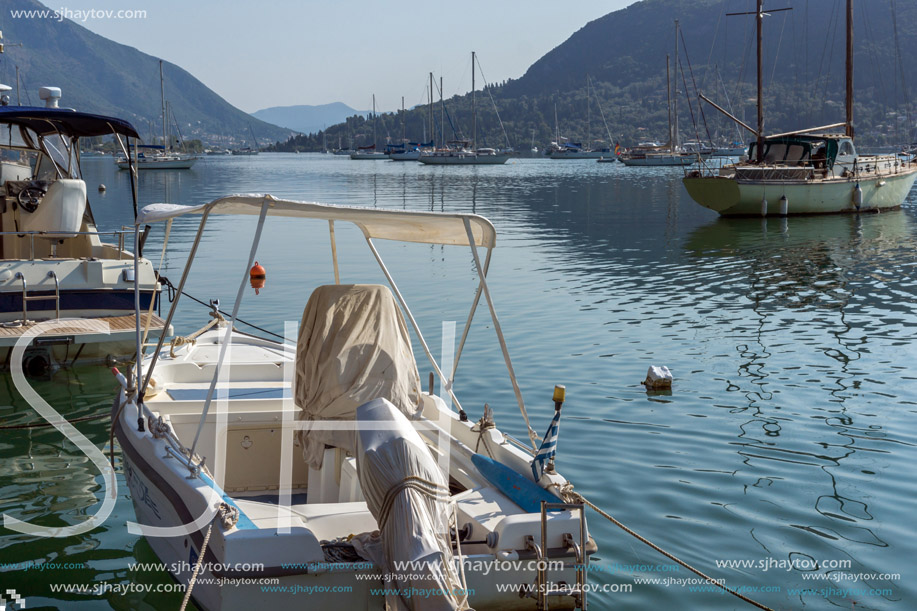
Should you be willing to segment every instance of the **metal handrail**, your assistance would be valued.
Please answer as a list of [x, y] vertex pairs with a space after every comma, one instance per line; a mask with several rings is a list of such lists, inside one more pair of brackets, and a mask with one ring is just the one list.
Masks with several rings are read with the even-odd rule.
[[105, 231], [107, 232], [91, 231], [84, 232], [76, 231], [0, 231], [0, 236], [14, 236], [20, 238], [29, 237], [29, 255], [28, 260], [35, 260], [34, 237], [42, 237], [48, 234], [53, 235], [66, 234], [70, 237], [64, 239], [80, 235], [114, 236], [118, 237], [118, 243], [117, 247], [119, 254], [118, 259], [121, 260], [121, 254], [124, 250], [124, 235], [132, 232], [131, 231], [120, 231]]
[[15, 279], [21, 280], [22, 284], [22, 324], [25, 325], [27, 321], [27, 282], [25, 276], [20, 272], [16, 272]]
[[[28, 301], [42, 300], [43, 301], [48, 299], [48, 296], [40, 295], [29, 296], [27, 288], [27, 280], [22, 272], [17, 272], [14, 278], [22, 281], [22, 324], [25, 325], [28, 320]], [[54, 294], [56, 319], [60, 319], [60, 283], [56, 272], [52, 270], [46, 275], [54, 280], [55, 288], [55, 296]]]
[[55, 271], [52, 270], [48, 272], [48, 277], [53, 278], [55, 285], [55, 305], [56, 319], [60, 319], [60, 284], [59, 280]]
[[86, 235], [122, 235], [132, 233], [132, 231], [107, 231], [103, 232], [97, 231], [89, 231], [85, 232], [75, 231], [62, 231], [58, 230], [56, 231], [0, 231], [0, 235], [13, 235], [17, 236], [34, 235], [40, 236], [50, 234]]

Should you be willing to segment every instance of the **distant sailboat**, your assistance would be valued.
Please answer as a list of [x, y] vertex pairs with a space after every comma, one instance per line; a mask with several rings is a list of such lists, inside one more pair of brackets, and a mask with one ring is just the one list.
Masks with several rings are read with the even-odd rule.
[[[591, 114], [589, 100], [589, 95], [591, 80], [587, 74], [586, 90], [587, 130], [585, 143], [562, 142], [558, 138], [548, 155], [551, 159], [560, 160], [589, 159], [597, 159], [613, 155], [612, 150], [603, 144], [601, 140], [592, 141], [591, 134]], [[592, 90], [601, 115], [604, 125], [610, 141], [611, 138], [607, 123], [593, 85]], [[555, 121], [556, 119], [556, 104], [555, 106]]]
[[375, 96], [374, 93], [372, 97], [373, 135], [373, 144], [360, 147], [349, 155], [352, 160], [384, 160], [389, 158], [384, 152], [376, 150], [376, 119]]
[[[669, 55], [666, 60], [667, 94], [667, 104], [669, 112], [669, 141], [664, 146], [656, 143], [643, 143], [620, 154], [617, 158], [627, 166], [685, 166], [693, 164], [702, 156], [698, 151], [688, 152], [679, 145], [679, 135], [677, 105], [677, 84], [674, 97], [672, 93], [669, 65]], [[676, 43], [675, 70], [677, 75], [678, 65], [678, 21], [675, 21]]]
[[505, 164], [509, 158], [509, 154], [498, 152], [492, 148], [476, 148], [476, 108], [475, 85], [475, 64], [476, 54], [472, 51], [472, 139], [470, 149], [467, 141], [451, 141], [451, 146], [444, 150], [434, 151], [421, 154], [418, 160], [422, 163], [429, 165], [494, 165]]
[[[160, 71], [162, 119], [163, 130], [162, 145], [135, 145], [139, 150], [143, 148], [144, 152], [137, 152], [136, 164], [137, 170], [156, 169], [190, 169], [198, 159], [194, 156], [183, 153], [171, 151], [171, 135], [169, 131], [170, 110], [166, 101], [164, 91], [163, 64], [161, 59], [159, 63]], [[123, 155], [115, 159], [119, 169], [125, 170], [129, 169], [131, 164]]]
[[249, 124], [249, 128], [251, 137], [254, 144], [254, 148], [250, 146], [242, 148], [237, 149], [233, 149], [231, 152], [232, 155], [241, 156], [251, 156], [259, 154], [259, 149], [258, 142], [254, 134], [251, 124]]

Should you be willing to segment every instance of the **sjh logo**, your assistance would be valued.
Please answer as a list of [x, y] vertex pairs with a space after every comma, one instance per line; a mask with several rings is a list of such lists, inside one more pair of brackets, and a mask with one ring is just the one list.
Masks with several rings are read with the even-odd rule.
[[26, 608], [25, 600], [22, 596], [18, 595], [14, 589], [7, 589], [4, 595], [0, 595], [0, 611], [7, 611], [8, 607], [11, 611], [15, 608], [22, 609]]

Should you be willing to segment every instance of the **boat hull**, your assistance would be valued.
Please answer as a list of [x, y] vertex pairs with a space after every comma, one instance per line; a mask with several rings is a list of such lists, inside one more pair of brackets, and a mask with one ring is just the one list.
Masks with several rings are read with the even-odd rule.
[[[196, 163], [197, 159], [192, 158], [190, 159], [158, 161], [145, 161], [141, 160], [136, 166], [139, 170], [165, 170], [190, 169]], [[119, 169], [125, 170], [129, 169], [130, 165], [127, 161], [118, 161], [117, 164]]]
[[596, 159], [598, 159], [604, 156], [613, 155], [613, 152], [607, 151], [589, 151], [567, 152], [561, 152], [551, 153], [549, 156], [550, 159], [559, 160]]
[[[244, 515], [248, 507], [240, 501], [242, 516], [232, 529], [226, 530], [215, 520], [202, 566], [191, 594], [198, 607], [210, 611], [249, 611], [264, 603], [269, 592], [271, 603], [277, 608], [300, 608], [304, 594], [308, 594], [309, 608], [330, 609], [345, 603], [348, 611], [382, 611], [387, 608], [380, 589], [394, 587], [382, 579], [378, 568], [366, 560], [328, 570], [324, 561], [306, 556], [304, 550], [318, 541], [296, 518], [287, 533], [266, 525], [273, 517]], [[112, 413], [114, 433], [122, 450], [123, 469], [138, 524], [156, 527], [167, 527], [191, 523], [204, 513], [214, 494], [221, 496], [225, 503], [232, 499], [208, 478], [188, 478], [188, 469], [175, 459], [161, 460], [166, 453], [166, 442], [136, 428], [137, 407], [129, 402], [119, 415]], [[509, 562], [496, 559], [492, 552], [465, 555], [467, 589], [473, 593], [470, 603], [480, 611], [533, 611], [537, 605], [533, 598], [520, 598], [516, 591], [501, 590], [498, 584], [533, 584], [537, 575], [531, 560]], [[207, 532], [206, 525], [199, 530], [179, 537], [145, 537], [156, 555], [179, 583], [188, 584]], [[575, 584], [575, 572], [570, 568], [551, 572], [552, 579]], [[575, 604], [570, 597], [552, 598], [550, 609], [573, 609]], [[573, 556], [551, 556], [553, 560], [572, 566]], [[125, 399], [122, 393], [114, 406]]]
[[396, 153], [391, 153], [387, 156], [393, 161], [418, 161], [420, 156], [420, 151], [409, 151], [408, 152]]
[[350, 155], [351, 160], [387, 160], [389, 157], [385, 154], [381, 152], [365, 153], [355, 152]]
[[421, 155], [418, 160], [422, 163], [429, 165], [496, 165], [505, 164], [509, 158], [509, 155], [501, 154], [492, 155], [460, 154], [454, 155]]
[[[877, 176], [859, 180], [839, 178], [819, 180], [763, 181], [742, 181], [732, 177], [712, 176], [687, 176], [683, 180], [686, 189], [695, 202], [724, 216], [781, 216], [780, 197], [787, 196], [787, 215], [802, 214], [851, 213], [866, 211], [897, 208], [903, 203], [917, 176], [917, 168], [894, 174]], [[854, 203], [854, 191], [858, 183], [862, 191], [862, 203], [858, 208]], [[769, 202], [765, 210], [761, 203], [765, 198]]]
[[643, 157], [633, 158], [619, 157], [618, 159], [627, 166], [687, 166], [697, 162], [697, 156], [665, 155], [659, 155], [657, 156], [642, 158]]

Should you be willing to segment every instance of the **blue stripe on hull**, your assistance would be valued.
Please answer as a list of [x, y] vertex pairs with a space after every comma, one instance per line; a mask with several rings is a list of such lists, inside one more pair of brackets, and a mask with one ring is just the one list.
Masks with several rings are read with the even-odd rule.
[[[70, 310], [122, 310], [126, 313], [134, 313], [134, 293], [132, 288], [125, 290], [61, 290], [60, 295], [60, 307], [61, 311]], [[21, 313], [23, 308], [21, 291], [0, 293], [0, 313]], [[54, 291], [29, 291], [28, 296], [47, 296], [49, 299], [32, 300], [28, 301], [28, 311], [53, 311], [55, 307]], [[159, 294], [151, 291], [141, 291], [140, 298], [140, 304], [142, 311], [149, 308], [151, 299], [155, 299], [155, 307], [158, 307]]]

